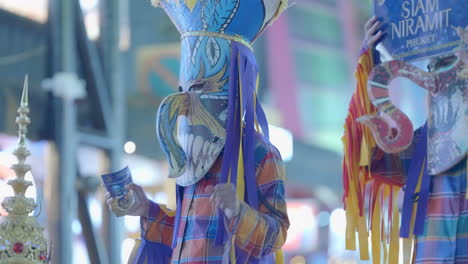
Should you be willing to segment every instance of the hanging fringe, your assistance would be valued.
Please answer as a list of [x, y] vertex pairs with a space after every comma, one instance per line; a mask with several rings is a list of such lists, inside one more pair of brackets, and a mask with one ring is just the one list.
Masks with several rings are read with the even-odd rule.
[[398, 196], [400, 189], [399, 187], [392, 187], [393, 189], [393, 193], [392, 191], [393, 196], [391, 202], [392, 200], [392, 207], [391, 205], [392, 211], [393, 209], [392, 215], [389, 219], [390, 224], [391, 222], [390, 232], [390, 236], [389, 257], [389, 264], [398, 263], [399, 257], [399, 249], [400, 243], [399, 230], [400, 224], [399, 226], [400, 216], [399, 211], [397, 205]]
[[343, 172], [344, 194], [343, 199], [346, 212], [347, 223], [346, 232], [346, 249], [351, 250], [356, 250], [355, 235], [357, 230], [361, 260], [369, 260], [368, 243], [368, 234], [366, 220], [364, 216], [364, 198], [365, 186], [370, 180], [370, 173], [366, 165], [370, 164], [370, 156], [371, 150], [375, 145], [371, 132], [363, 125], [355, 120], [360, 116], [375, 113], [376, 109], [372, 106], [367, 93], [367, 83], [368, 75], [371, 71], [373, 66], [372, 52], [369, 50], [361, 55], [356, 75], [357, 81], [357, 89], [350, 102], [349, 111], [344, 127], [345, 133], [342, 139], [344, 147]]
[[[344, 147], [343, 172], [344, 193], [343, 200], [346, 212], [347, 225], [346, 230], [346, 250], [356, 250], [356, 234], [357, 232], [361, 260], [370, 260], [368, 240], [370, 235], [372, 258], [372, 264], [388, 263], [393, 264], [398, 262], [400, 243], [399, 233], [400, 225], [400, 216], [397, 206], [397, 199], [401, 186], [396, 186], [378, 178], [372, 178], [370, 170], [372, 152], [376, 145], [369, 129], [355, 120], [362, 115], [375, 114], [377, 111], [370, 101], [367, 91], [367, 82], [368, 76], [372, 70], [374, 61], [372, 51], [368, 50], [361, 55], [356, 75], [357, 81], [357, 89], [351, 100], [344, 128], [345, 132], [342, 139]], [[366, 215], [365, 208], [367, 203], [369, 209]]]

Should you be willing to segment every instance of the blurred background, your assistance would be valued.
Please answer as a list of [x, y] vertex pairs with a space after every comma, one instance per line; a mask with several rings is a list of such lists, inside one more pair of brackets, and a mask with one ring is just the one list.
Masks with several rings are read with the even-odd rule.
[[[99, 175], [130, 166], [134, 182], [143, 186], [149, 197], [157, 202], [174, 206], [174, 182], [167, 180], [167, 163], [156, 139], [155, 116], [158, 105], [165, 96], [177, 91], [179, 60], [179, 34], [163, 11], [152, 7], [149, 0], [0, 0], [0, 200], [13, 194], [5, 182], [15, 174], [8, 168], [16, 161], [11, 153], [17, 142], [15, 119], [25, 74], [29, 74], [31, 119], [32, 123], [28, 134], [32, 155], [28, 160], [33, 169], [28, 177], [36, 183], [27, 195], [38, 198], [40, 219], [52, 244], [56, 263], [109, 264], [125, 263], [133, 247], [133, 238], [139, 237], [139, 219], [135, 217], [114, 218], [104, 206], [104, 194]], [[345, 219], [341, 201], [342, 192], [341, 167], [342, 151], [341, 138], [349, 101], [355, 86], [354, 73], [363, 37], [363, 25], [371, 15], [371, 0], [296, 0], [291, 7], [254, 45], [261, 70], [260, 97], [270, 122], [272, 141], [279, 149], [286, 163], [288, 209], [291, 223], [285, 248], [286, 263], [294, 264], [313, 263], [359, 263], [356, 253], [344, 251]], [[392, 96], [417, 125], [425, 119], [424, 92], [405, 83]], [[0, 215], [6, 213], [0, 208]]]

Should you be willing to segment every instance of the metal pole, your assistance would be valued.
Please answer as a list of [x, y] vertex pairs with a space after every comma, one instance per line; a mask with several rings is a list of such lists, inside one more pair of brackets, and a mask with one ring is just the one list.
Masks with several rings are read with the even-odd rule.
[[56, 244], [55, 242], [54, 251], [61, 256], [55, 263], [69, 263], [73, 258], [73, 245], [72, 222], [76, 218], [77, 204], [77, 196], [76, 189], [74, 188], [76, 180], [76, 152], [77, 148], [76, 123], [76, 111], [74, 101], [70, 100], [62, 100], [61, 124], [58, 149], [60, 157], [59, 162], [59, 187], [58, 194], [59, 205], [58, 209], [60, 218], [58, 224], [59, 237]]
[[[75, 187], [77, 166], [75, 157], [77, 148], [76, 123], [76, 110], [74, 100], [62, 98], [62, 103], [63, 109], [61, 122], [62, 126], [60, 137], [60, 176], [59, 174], [60, 182], [59, 198], [60, 202], [59, 241], [61, 245], [60, 253], [61, 257], [57, 263], [65, 263], [70, 262], [73, 258], [73, 244], [72, 223], [75, 218], [77, 205], [77, 199]], [[61, 0], [62, 5], [61, 12], [61, 27], [62, 58], [63, 72], [76, 72], [76, 47], [74, 19], [75, 0]], [[54, 249], [58, 252], [58, 247]], [[66, 90], [66, 87], [61, 88]]]
[[[116, 171], [121, 169], [122, 152], [125, 126], [124, 127], [125, 113], [125, 91], [121, 81], [122, 76], [120, 67], [121, 65], [121, 56], [119, 48], [119, 41], [120, 21], [119, 17], [120, 1], [112, 0], [104, 0], [102, 35], [104, 58], [104, 64], [105, 74], [110, 92], [113, 113], [111, 121], [112, 125], [108, 131], [112, 142], [112, 146], [109, 153], [112, 171]], [[123, 230], [122, 219], [116, 217], [105, 209], [104, 222], [106, 244], [108, 248], [109, 259], [109, 263], [116, 264], [121, 263], [121, 247], [123, 235]]]
[[75, 13], [74, 9], [77, 5], [75, 0], [61, 0], [61, 22], [62, 28], [61, 33], [61, 43], [63, 48], [62, 57], [63, 72], [76, 72], [77, 61], [76, 54], [76, 48], [75, 27], [74, 20]]
[[93, 228], [91, 217], [88, 206], [87, 201], [87, 193], [84, 191], [78, 191], [78, 206], [79, 204], [78, 212], [78, 216], [80, 220], [82, 227], [82, 232], [86, 243], [86, 247], [88, 252], [89, 259], [92, 264], [104, 264], [108, 263], [107, 258], [100, 242]]
[[[70, 263], [73, 258], [73, 245], [72, 222], [76, 215], [77, 201], [75, 186], [77, 166], [76, 161], [77, 138], [76, 131], [76, 107], [73, 99], [67, 98], [55, 98], [54, 100], [57, 107], [56, 116], [56, 124], [57, 146], [59, 158], [58, 163], [59, 170], [57, 174], [51, 177], [51, 192], [50, 196], [55, 198], [50, 200], [52, 213], [49, 214], [51, 224], [49, 228], [53, 245], [53, 251], [52, 262], [57, 264]], [[58, 72], [68, 72], [72, 73], [76, 72], [76, 52], [74, 30], [74, 0], [55, 0], [50, 3], [51, 16], [49, 22], [51, 27], [52, 45], [52, 74], [54, 75]], [[61, 87], [61, 89], [67, 89], [67, 87]]]

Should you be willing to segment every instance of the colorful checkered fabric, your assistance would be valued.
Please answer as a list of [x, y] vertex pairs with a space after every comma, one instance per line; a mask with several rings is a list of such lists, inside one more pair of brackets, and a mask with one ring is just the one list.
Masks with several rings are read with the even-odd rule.
[[427, 214], [425, 220], [425, 225], [424, 234], [416, 238], [415, 263], [434, 264], [446, 264], [450, 263], [463, 264], [468, 264], [468, 200], [465, 198], [467, 185], [467, 170], [466, 159], [448, 171], [438, 175], [431, 177], [431, 186]]
[[401, 152], [393, 154], [389, 153], [386, 153], [377, 147], [374, 150], [372, 157], [371, 169], [373, 178], [377, 178], [386, 183], [395, 184], [393, 185], [401, 186], [405, 185], [405, 183], [409, 168], [411, 164], [413, 157], [415, 146], [420, 141], [421, 137], [427, 135], [421, 135], [422, 128], [418, 128], [414, 133], [413, 140], [409, 147]]
[[[424, 234], [416, 237], [415, 247], [414, 262], [416, 264], [422, 263], [427, 264], [468, 264], [468, 200], [466, 199], [467, 179], [467, 168], [466, 159], [464, 159], [450, 170], [435, 176], [431, 176], [430, 188], [427, 213], [425, 217], [424, 225]], [[421, 130], [419, 127], [415, 132], [412, 144], [407, 150], [397, 154], [387, 154], [378, 149], [374, 154], [373, 161], [374, 166], [372, 173], [382, 178], [387, 177], [390, 182], [398, 182], [402, 178], [406, 178], [413, 155], [414, 146], [421, 138]]]
[[[283, 163], [279, 153], [274, 146], [262, 140], [257, 140], [255, 155], [258, 193], [262, 202], [258, 211], [254, 210], [245, 203], [241, 202], [241, 214], [225, 224], [234, 236], [237, 263], [273, 263], [275, 252], [281, 248], [285, 241], [289, 222], [286, 209], [284, 180], [285, 182], [285, 175]], [[229, 246], [215, 246], [214, 241], [218, 225], [218, 211], [209, 199], [214, 186], [218, 183], [220, 177], [222, 156], [220, 156], [212, 168], [205, 177], [194, 185], [184, 188], [183, 195], [179, 232], [177, 236], [177, 246], [173, 249], [172, 258], [172, 263], [197, 264], [220, 264], [229, 259]], [[172, 240], [175, 220], [174, 213], [160, 206], [153, 221], [149, 222], [146, 218], [142, 218], [143, 231], [147, 240], [172, 246]]]

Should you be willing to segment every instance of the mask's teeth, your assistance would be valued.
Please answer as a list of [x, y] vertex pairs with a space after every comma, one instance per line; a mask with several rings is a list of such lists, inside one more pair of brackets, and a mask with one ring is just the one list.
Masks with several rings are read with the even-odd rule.
[[192, 144], [193, 144], [192, 155], [193, 153], [193, 158], [198, 158], [202, 149], [203, 139], [202, 137], [198, 136], [196, 136], [195, 139]]
[[[189, 134], [188, 136], [187, 145], [186, 144], [185, 149], [187, 153], [188, 156], [189, 152], [186, 150], [191, 150], [192, 158], [193, 156], [193, 146], [194, 136], [193, 134]], [[189, 159], [191, 158], [189, 157], [188, 157]]]
[[203, 147], [203, 151], [202, 149], [203, 153], [202, 152], [203, 156], [203, 160], [206, 161], [207, 159], [206, 160], [207, 156], [206, 158], [208, 152], [207, 151], [209, 147], [210, 143], [207, 141], [205, 141]]
[[202, 94], [200, 97], [200, 99], [212, 99], [223, 100], [227, 100], [227, 96], [212, 95], [208, 94]]

